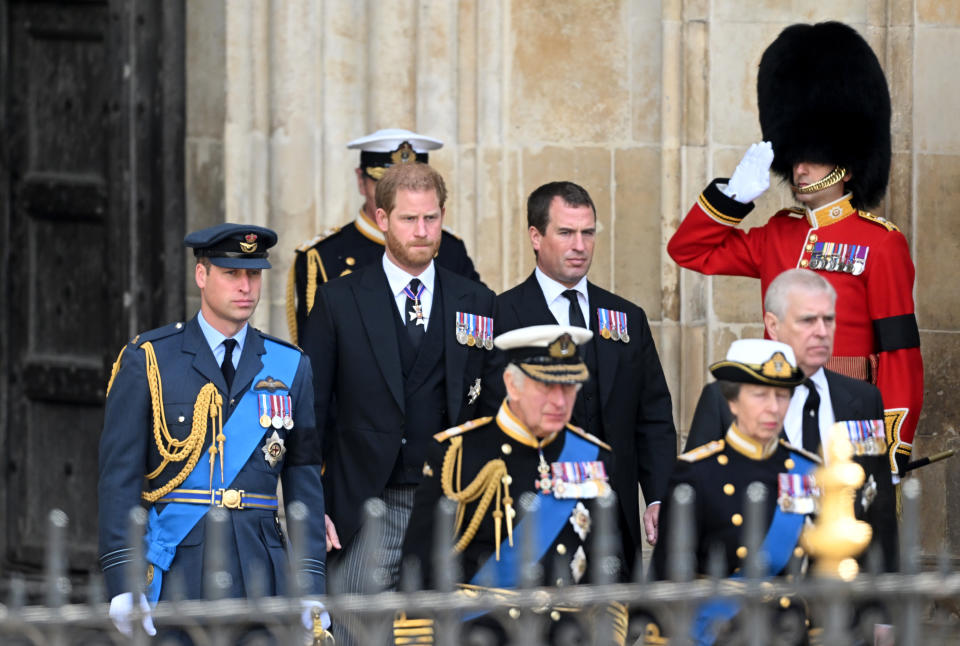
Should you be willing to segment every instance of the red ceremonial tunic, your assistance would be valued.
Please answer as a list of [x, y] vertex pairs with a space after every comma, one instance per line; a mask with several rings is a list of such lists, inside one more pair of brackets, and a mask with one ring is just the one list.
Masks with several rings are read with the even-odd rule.
[[906, 239], [896, 226], [882, 218], [851, 207], [850, 194], [815, 211], [796, 209], [780, 210], [767, 224], [745, 231], [736, 227], [753, 208], [753, 204], [744, 205], [723, 194], [716, 185], [728, 180], [718, 178], [705, 189], [668, 244], [667, 251], [680, 266], [702, 273], [753, 277], [761, 280], [762, 297], [773, 279], [787, 268], [810, 268], [823, 275], [836, 289], [836, 335], [830, 368], [875, 382], [882, 392], [893, 473], [900, 475], [909, 458], [923, 397], [923, 369], [912, 291], [915, 272]]

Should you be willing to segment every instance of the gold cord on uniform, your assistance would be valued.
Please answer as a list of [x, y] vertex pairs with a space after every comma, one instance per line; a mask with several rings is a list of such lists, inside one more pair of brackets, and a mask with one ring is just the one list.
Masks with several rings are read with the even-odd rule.
[[[185, 439], [179, 440], [170, 434], [163, 409], [163, 397], [160, 373], [152, 343], [147, 342], [142, 345], [145, 355], [146, 371], [151, 400], [154, 439], [162, 461], [156, 469], [145, 476], [149, 480], [153, 480], [171, 463], [186, 462], [180, 472], [166, 484], [154, 490], [141, 492], [142, 498], [149, 502], [155, 502], [181, 484], [195, 467], [202, 453], [209, 419], [211, 425], [218, 429], [210, 448], [210, 485], [211, 491], [215, 457], [219, 452], [221, 460], [221, 480], [223, 480], [223, 449], [225, 438], [222, 429], [222, 396], [212, 383], [208, 383], [200, 390], [195, 403], [191, 431]], [[119, 355], [111, 377], [110, 386], [119, 367], [120, 359]]]
[[[500, 551], [502, 520], [506, 516], [509, 546], [513, 546], [513, 518], [515, 514], [509, 492], [509, 486], [512, 480], [502, 459], [494, 459], [486, 463], [466, 489], [461, 487], [462, 457], [462, 437], [453, 437], [444, 458], [441, 473], [441, 483], [444, 495], [448, 498], [458, 503], [454, 535], [459, 532], [464, 519], [467, 505], [479, 499], [477, 506], [466, 528], [453, 547], [456, 552], [462, 552], [473, 540], [492, 500], [496, 495], [496, 506], [493, 514], [495, 527], [496, 559], [499, 560]], [[506, 511], [501, 510], [501, 503]]]

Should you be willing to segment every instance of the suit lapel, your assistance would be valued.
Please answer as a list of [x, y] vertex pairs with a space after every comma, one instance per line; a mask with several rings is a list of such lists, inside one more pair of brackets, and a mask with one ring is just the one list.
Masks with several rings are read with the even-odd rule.
[[521, 321], [523, 326], [558, 324], [558, 322], [548, 308], [544, 294], [536, 278], [535, 273], [531, 273], [527, 280], [521, 286], [521, 297], [514, 305], [516, 320]]
[[389, 284], [381, 265], [374, 263], [364, 268], [360, 280], [355, 282], [352, 287], [360, 314], [360, 322], [366, 330], [372, 352], [393, 396], [401, 410], [404, 410], [404, 397], [403, 382], [398, 343], [393, 319], [398, 316], [398, 312], [392, 309], [392, 301]]
[[455, 326], [456, 312], [475, 313], [469, 292], [458, 290], [454, 280], [444, 280], [446, 271], [437, 266], [436, 279], [441, 286], [442, 316], [431, 322], [431, 326], [440, 324], [443, 336], [444, 350], [445, 376], [447, 399], [448, 422], [452, 425], [457, 423], [463, 402], [463, 380], [469, 351], [477, 351], [457, 342]]
[[596, 377], [600, 396], [601, 410], [605, 410], [607, 402], [615, 384], [615, 378], [619, 361], [618, 342], [602, 338], [598, 326], [597, 308], [602, 307], [608, 310], [610, 304], [605, 300], [602, 292], [594, 285], [588, 281], [588, 291], [590, 310], [589, 326], [593, 333], [593, 346], [596, 358], [597, 373]]
[[261, 357], [265, 352], [263, 339], [258, 330], [249, 325], [243, 348], [233, 382], [230, 396], [243, 392], [263, 367]]
[[835, 377], [835, 373], [828, 370], [824, 369], [824, 373], [827, 381], [835, 421], [842, 421], [850, 419], [852, 412], [860, 409], [852, 393], [840, 385]]
[[213, 383], [221, 393], [227, 393], [226, 383], [221, 370], [204, 336], [195, 315], [186, 325], [182, 346], [184, 351], [194, 355], [192, 367], [207, 380]]

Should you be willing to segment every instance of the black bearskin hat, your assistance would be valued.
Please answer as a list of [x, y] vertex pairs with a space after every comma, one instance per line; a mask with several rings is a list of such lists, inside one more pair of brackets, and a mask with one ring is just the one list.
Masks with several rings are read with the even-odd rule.
[[793, 164], [802, 161], [840, 165], [853, 175], [847, 186], [853, 193], [852, 205], [857, 208], [872, 208], [883, 198], [888, 182], [891, 157], [891, 106], [886, 80], [878, 60], [866, 41], [852, 28], [839, 22], [825, 22], [812, 25], [798, 24], [787, 27], [765, 51], [760, 61], [757, 83], [759, 115], [763, 138], [772, 143], [774, 154], [772, 170], [791, 182]]

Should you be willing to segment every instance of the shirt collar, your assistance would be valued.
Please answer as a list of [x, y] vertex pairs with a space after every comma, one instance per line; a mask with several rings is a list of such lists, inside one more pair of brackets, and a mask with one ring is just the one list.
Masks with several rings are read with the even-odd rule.
[[820, 367], [814, 374], [809, 377], [809, 380], [813, 382], [816, 385], [818, 392], [826, 391], [829, 387], [826, 378], [824, 368]]
[[206, 321], [201, 310], [197, 318], [201, 330], [212, 352], [228, 338], [233, 338], [237, 343], [237, 351], [242, 351], [249, 324], [245, 323], [241, 329], [236, 334], [231, 337], [227, 337], [217, 330]]
[[548, 305], [552, 303], [564, 293], [567, 289], [573, 289], [584, 296], [585, 300], [587, 297], [587, 281], [586, 276], [582, 277], [578, 283], [573, 288], [569, 288], [548, 276], [537, 266], [534, 273], [544, 295]]
[[496, 421], [501, 430], [512, 439], [526, 446], [537, 449], [550, 443], [556, 438], [559, 432], [555, 432], [542, 439], [534, 436], [512, 411], [509, 407], [506, 398], [501, 405], [496, 417]]
[[739, 430], [735, 422], [729, 428], [725, 437], [727, 445], [741, 454], [751, 459], [756, 460], [766, 459], [774, 453], [779, 443], [779, 437], [772, 438], [766, 446], [756, 440], [746, 436]]
[[425, 294], [429, 295], [433, 293], [436, 273], [433, 259], [426, 269], [418, 276], [413, 276], [397, 266], [389, 259], [385, 253], [382, 260], [383, 266], [391, 291], [394, 296], [399, 296], [403, 289], [409, 285], [410, 281], [414, 278], [419, 279], [426, 290]]
[[855, 212], [855, 210], [851, 203], [852, 193], [847, 193], [837, 200], [813, 210], [806, 208], [807, 217], [812, 227], [817, 228], [823, 227], [840, 221]]

